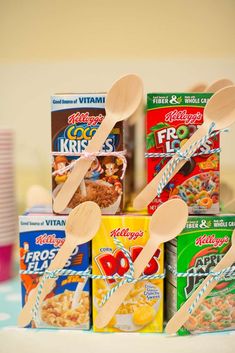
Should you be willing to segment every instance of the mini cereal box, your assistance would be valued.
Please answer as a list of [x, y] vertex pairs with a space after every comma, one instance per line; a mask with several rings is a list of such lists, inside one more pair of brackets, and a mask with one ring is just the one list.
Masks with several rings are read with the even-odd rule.
[[[203, 110], [212, 93], [181, 93], [177, 94], [165, 93], [152, 93], [147, 95], [146, 142], [146, 151], [152, 153], [173, 153], [181, 147], [192, 135], [203, 122]], [[189, 214], [215, 214], [219, 212], [219, 154], [206, 154], [211, 149], [219, 148], [219, 138], [217, 134], [198, 149], [205, 154], [191, 157], [175, 176], [171, 179], [162, 192], [159, 198], [155, 198], [148, 208], [151, 215], [161, 203], [176, 195], [180, 196], [189, 205]], [[157, 157], [147, 159], [148, 175], [148, 183], [165, 166], [171, 157]]]
[[[222, 215], [218, 216], [191, 216], [180, 236], [166, 245], [166, 259], [168, 264], [175, 268], [178, 272], [183, 273], [195, 274], [195, 276], [189, 277], [176, 277], [169, 271], [167, 275], [166, 288], [167, 297], [166, 301], [167, 315], [169, 320], [181, 306], [192, 294], [206, 277], [206, 273], [213, 271], [213, 269], [226, 253], [231, 245], [231, 239], [232, 233], [235, 228], [235, 215]], [[235, 279], [231, 279], [232, 273], [220, 281], [189, 318], [182, 328], [177, 332], [181, 335], [215, 331], [221, 331], [235, 329]]]
[[[132, 215], [121, 216], [103, 216], [101, 227], [92, 242], [92, 262], [93, 274], [98, 275], [111, 276], [116, 275], [121, 280], [123, 276], [129, 269], [129, 263], [127, 258], [123, 251], [116, 247], [113, 239], [115, 237], [122, 242], [123, 246], [129, 251], [133, 262], [139, 254], [149, 238], [149, 230], [148, 232], [150, 216]], [[163, 326], [163, 279], [155, 279], [150, 280], [146, 279], [136, 283], [134, 287], [119, 308], [115, 315], [104, 329], [97, 329], [94, 324], [93, 331], [112, 332], [120, 332], [124, 331], [129, 332], [133, 331], [144, 332], [162, 332]], [[116, 285], [118, 280], [112, 279], [107, 280], [95, 279], [93, 282], [93, 315], [94, 323], [103, 298], [108, 291]], [[144, 275], [162, 274], [164, 270], [163, 266], [163, 244], [156, 251], [153, 257], [144, 271]]]
[[[75, 161], [82, 156], [82, 153], [99, 127], [105, 116], [105, 94], [69, 94], [61, 95], [59, 94], [51, 97], [51, 121], [52, 143], [52, 195], [54, 199], [64, 183], [67, 179]], [[113, 129], [103, 145], [99, 156], [90, 156], [93, 160], [91, 166], [67, 207], [63, 213], [66, 214], [73, 208], [84, 201], [95, 201], [101, 208], [103, 214], [115, 214], [120, 212], [123, 208], [124, 183], [123, 180], [126, 163], [124, 148], [123, 122], [118, 122]], [[119, 152], [118, 156], [115, 152]], [[89, 159], [89, 156], [84, 157]]]
[[[20, 270], [27, 270], [34, 271], [34, 274], [21, 274], [22, 307], [26, 303], [31, 291], [38, 285], [40, 277], [39, 272], [44, 272], [56, 255], [65, 240], [65, 228], [66, 216], [56, 216], [51, 214], [37, 215], [28, 213], [28, 215], [20, 216], [19, 221], [20, 243]], [[44, 328], [59, 328], [90, 329], [90, 283], [78, 276], [65, 276], [58, 277], [53, 289], [44, 300], [41, 309], [39, 310], [37, 327]], [[64, 269], [68, 269], [78, 271], [85, 271], [89, 266], [89, 243], [78, 246], [73, 252], [72, 256], [68, 259]], [[76, 298], [75, 294], [80, 292], [82, 286], [83, 288], [80, 295]], [[35, 327], [35, 323], [32, 321], [30, 327]]]

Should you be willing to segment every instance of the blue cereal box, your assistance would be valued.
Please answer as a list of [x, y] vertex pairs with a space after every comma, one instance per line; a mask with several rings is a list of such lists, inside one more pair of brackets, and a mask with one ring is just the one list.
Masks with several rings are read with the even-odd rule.
[[[32, 289], [38, 285], [40, 277], [39, 273], [46, 270], [64, 242], [65, 238], [65, 228], [66, 216], [58, 216], [51, 214], [38, 215], [30, 213], [19, 217], [20, 247], [20, 270], [29, 270], [35, 272], [32, 274], [21, 274], [22, 307], [24, 306]], [[46, 296], [38, 313], [37, 324], [32, 320], [30, 327], [51, 328], [64, 328], [83, 329], [88, 330], [90, 327], [90, 285], [89, 281], [77, 275], [72, 276], [66, 275], [64, 276], [59, 276], [52, 291]], [[86, 243], [81, 245], [74, 250], [72, 256], [68, 259], [64, 269], [79, 271], [84, 271], [90, 266], [90, 244]]]

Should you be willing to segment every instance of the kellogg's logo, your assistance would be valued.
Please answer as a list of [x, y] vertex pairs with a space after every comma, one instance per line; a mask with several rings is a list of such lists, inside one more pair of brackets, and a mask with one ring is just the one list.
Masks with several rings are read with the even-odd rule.
[[203, 117], [203, 114], [199, 112], [198, 112], [194, 114], [188, 114], [186, 109], [180, 111], [176, 109], [175, 110], [168, 112], [165, 116], [165, 121], [168, 122], [172, 123], [173, 122], [185, 122], [183, 123], [187, 125], [190, 124], [194, 124], [197, 122], [202, 121]]
[[227, 236], [220, 238], [215, 238], [217, 237], [213, 234], [214, 235], [205, 235], [201, 236], [195, 240], [195, 246], [197, 246], [201, 247], [201, 246], [209, 244], [212, 245], [217, 248], [229, 243], [229, 237]]
[[103, 121], [104, 117], [101, 113], [97, 116], [90, 116], [89, 112], [82, 113], [78, 112], [76, 113], [74, 113], [68, 117], [68, 124], [71, 125], [77, 124], [81, 123], [86, 124], [89, 126], [94, 126], [101, 123]]
[[45, 233], [41, 235], [36, 237], [35, 240], [35, 244], [37, 245], [44, 246], [42, 245], [47, 244], [54, 245], [54, 247], [61, 247], [63, 244], [65, 240], [64, 238], [57, 238], [55, 234], [47, 234]]
[[110, 232], [110, 236], [113, 237], [126, 237], [130, 240], [134, 240], [138, 238], [138, 237], [142, 237], [144, 234], [144, 232], [140, 230], [141, 231], [130, 231], [130, 229], [129, 228], [125, 228], [121, 229], [122, 228], [116, 228]]

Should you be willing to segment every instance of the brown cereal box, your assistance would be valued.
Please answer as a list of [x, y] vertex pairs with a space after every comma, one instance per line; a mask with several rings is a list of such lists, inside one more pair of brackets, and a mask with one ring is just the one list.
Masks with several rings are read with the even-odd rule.
[[[52, 96], [51, 101], [51, 128], [52, 150], [52, 196], [54, 201], [54, 199], [71, 172], [72, 166], [76, 160], [82, 156], [82, 153], [99, 127], [105, 116], [105, 99], [106, 95], [101, 93], [89, 94], [83, 94], [60, 94]], [[123, 211], [124, 197], [124, 178], [126, 163], [126, 159], [124, 153], [124, 122], [118, 122], [112, 130], [102, 147], [100, 156], [92, 156], [93, 160], [91, 166], [67, 207], [63, 213], [67, 214], [72, 208], [85, 201], [95, 201], [101, 208], [103, 214], [115, 214]], [[114, 154], [119, 151], [118, 155]]]

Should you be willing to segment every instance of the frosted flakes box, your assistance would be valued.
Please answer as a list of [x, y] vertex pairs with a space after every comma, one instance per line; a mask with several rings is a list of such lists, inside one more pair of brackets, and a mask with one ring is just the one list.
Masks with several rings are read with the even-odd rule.
[[[35, 274], [20, 274], [21, 281], [22, 307], [25, 305], [32, 289], [33, 289], [39, 284], [40, 276], [37, 272], [45, 271], [63, 244], [65, 239], [65, 228], [66, 216], [56, 216], [52, 214], [33, 214], [29, 213], [19, 217], [20, 258], [20, 270], [26, 270], [35, 271]], [[65, 275], [59, 276], [52, 291], [47, 296], [44, 300], [38, 314], [38, 320], [37, 327], [44, 328], [64, 328], [83, 329], [88, 330], [90, 327], [90, 282], [76, 275], [72, 276]], [[84, 271], [89, 267], [90, 261], [89, 251], [90, 247], [89, 243], [81, 245], [74, 250], [72, 256], [68, 259], [64, 269], [79, 271]], [[35, 327], [36, 324], [33, 319], [29, 327]], [[81, 294], [76, 296], [77, 292]], [[83, 288], [80, 293], [81, 286]]]
[[[106, 95], [101, 93], [89, 93], [85, 94], [58, 94], [51, 97], [51, 131], [52, 153], [52, 199], [54, 199], [68, 177], [73, 167], [74, 162], [81, 157], [84, 150], [101, 124], [105, 116], [105, 99]], [[126, 162], [124, 150], [124, 122], [118, 122], [112, 130], [103, 145], [101, 151], [95, 151], [103, 154], [96, 156], [92, 156], [93, 160], [89, 169], [85, 175], [84, 179], [76, 191], [66, 208], [62, 213], [67, 214], [75, 207], [79, 204], [85, 201], [94, 201], [100, 206], [103, 214], [115, 214], [123, 211], [124, 195], [124, 175]], [[114, 154], [119, 151], [119, 155]]]
[[[151, 153], [175, 153], [190, 138], [203, 122], [203, 110], [212, 93], [148, 93], [147, 98], [146, 131], [146, 152]], [[215, 149], [219, 147], [219, 136], [217, 135], [207, 140], [196, 152], [203, 152], [204, 154], [191, 157], [173, 178], [169, 182], [163, 190], [160, 196], [155, 198], [148, 206], [149, 213], [152, 214], [161, 203], [167, 201], [170, 197], [180, 196], [188, 205], [190, 214], [219, 214], [219, 153], [207, 154], [210, 149]], [[148, 183], [162, 170], [162, 168], [167, 164], [171, 157], [156, 157], [147, 159]]]
[[[235, 228], [235, 215], [221, 215], [219, 216], [193, 216], [189, 217], [186, 227], [178, 237], [170, 242], [166, 246], [166, 261], [180, 273], [186, 273], [195, 274], [195, 276], [189, 277], [176, 277], [170, 272], [167, 273], [166, 287], [166, 306], [168, 319], [170, 319], [174, 314], [187, 300], [207, 276], [202, 274], [213, 271], [213, 269], [226, 253], [230, 247], [232, 233]], [[179, 335], [192, 334], [205, 332], [220, 331], [235, 329], [235, 280], [227, 276], [220, 281], [189, 318], [182, 328], [178, 331]]]
[[[129, 269], [129, 262], [123, 251], [116, 247], [114, 241], [114, 237], [121, 241], [123, 245], [129, 252], [133, 261], [139, 254], [149, 238], [149, 225], [150, 217], [139, 215], [122, 215], [118, 216], [103, 216], [100, 229], [92, 241], [92, 268], [93, 274], [108, 276], [116, 275], [117, 279], [93, 279], [93, 321], [95, 321], [98, 312], [101, 306], [102, 300], [108, 291], [115, 286], [118, 282]], [[163, 279], [146, 279], [137, 282], [134, 287], [119, 308], [114, 316], [106, 327], [102, 329], [97, 329], [94, 323], [93, 330], [99, 332], [162, 332], [163, 326]], [[164, 270], [164, 263], [163, 244], [157, 250], [142, 274], [147, 275], [162, 274]]]

